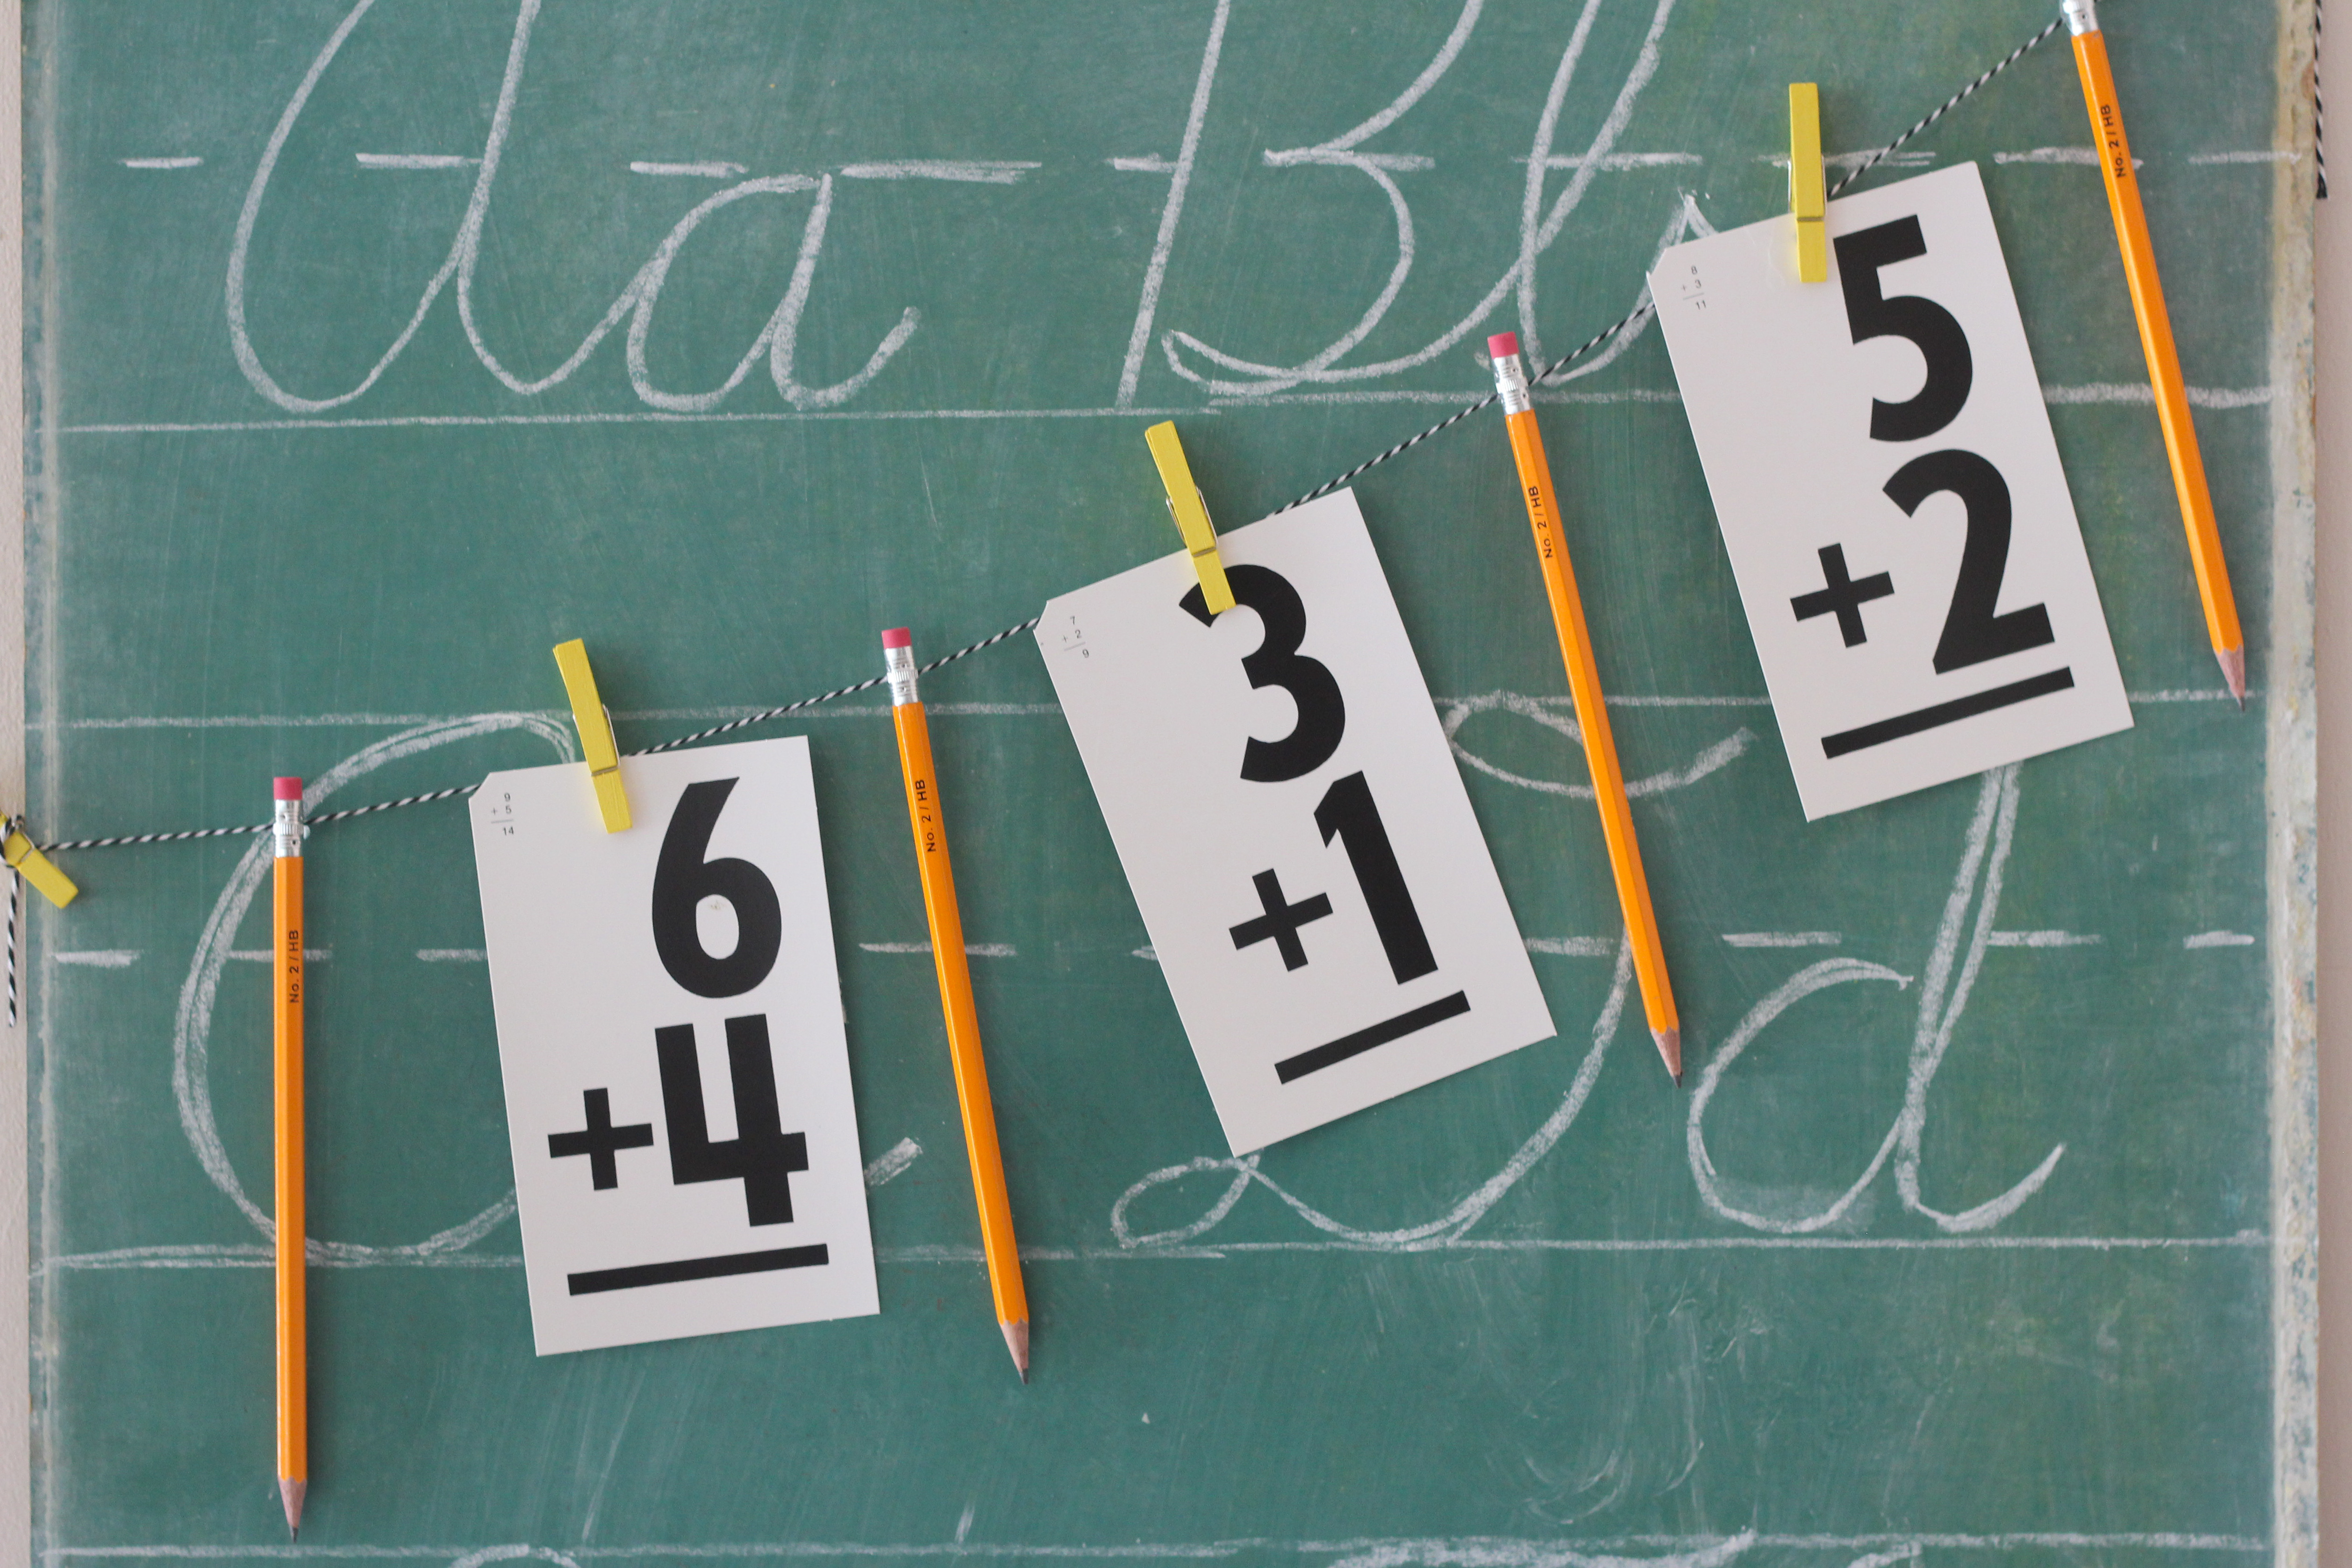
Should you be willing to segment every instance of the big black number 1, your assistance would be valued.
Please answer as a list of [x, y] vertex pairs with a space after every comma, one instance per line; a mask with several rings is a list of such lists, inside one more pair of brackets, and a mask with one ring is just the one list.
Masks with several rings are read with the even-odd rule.
[[1398, 984], [1434, 972], [1438, 967], [1364, 773], [1358, 772], [1333, 782], [1318, 806], [1314, 817], [1326, 845], [1338, 836], [1364, 896], [1378, 935]]
[[[656, 951], [666, 970], [681, 987], [700, 997], [723, 998], [748, 993], [767, 978], [780, 952], [782, 931], [780, 902], [771, 880], [758, 867], [740, 858], [705, 858], [717, 821], [739, 780], [732, 778], [688, 784], [671, 817], [659, 851], [652, 892], [651, 919]], [[696, 911], [702, 900], [714, 896], [725, 900], [733, 910], [739, 932], [734, 949], [724, 956], [713, 956], [702, 945]]]
[[[1906, 463], [1885, 486], [1885, 493], [1909, 516], [1932, 494], [1953, 493], [1965, 507], [1966, 531], [1960, 565], [1932, 666], [1942, 675], [2056, 641], [2044, 605], [1996, 614], [2014, 521], [2010, 489], [1996, 466], [1976, 453], [1953, 447], [1923, 455]], [[1973, 384], [1972, 355], [1962, 325], [1942, 305], [1920, 296], [1885, 297], [1879, 268], [1928, 253], [1918, 219], [1916, 215], [1838, 237], [1835, 243], [1852, 339], [1856, 344], [1881, 336], [1902, 336], [1919, 349], [1927, 372], [1920, 391], [1904, 403], [1872, 402], [1872, 439], [1899, 443], [1921, 439], [1946, 429], [1961, 412]]]

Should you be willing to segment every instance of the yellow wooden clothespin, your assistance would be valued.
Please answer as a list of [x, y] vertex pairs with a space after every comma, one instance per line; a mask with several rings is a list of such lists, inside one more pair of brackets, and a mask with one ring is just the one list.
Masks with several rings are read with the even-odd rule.
[[14, 869], [57, 907], [65, 908], [79, 893], [78, 886], [37, 847], [24, 827], [21, 817], [8, 820], [5, 837], [0, 838], [0, 861]]
[[1233, 607], [1234, 601], [1220, 555], [1215, 532], [1171, 420], [1152, 426], [1146, 430], [1146, 438], [1167, 492], [1168, 505], [1195, 565], [1207, 609], [1213, 616]]
[[1826, 199], [1818, 87], [1812, 83], [1791, 83], [1788, 89], [1790, 118], [1790, 201], [1796, 229], [1799, 279], [1807, 283], [1825, 282], [1829, 279], [1825, 219]]
[[558, 645], [553, 651], [567, 690], [604, 825], [608, 834], [624, 830], [632, 826], [631, 813], [618, 767], [619, 757], [609, 714], [602, 704], [582, 638]]

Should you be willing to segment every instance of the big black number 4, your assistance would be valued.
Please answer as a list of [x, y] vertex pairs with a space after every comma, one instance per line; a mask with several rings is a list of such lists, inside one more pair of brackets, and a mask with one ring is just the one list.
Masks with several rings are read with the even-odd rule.
[[[739, 781], [733, 778], [689, 784], [673, 812], [659, 851], [651, 898], [651, 921], [656, 951], [664, 968], [679, 985], [693, 994], [715, 999], [740, 995], [757, 987], [770, 973], [781, 950], [782, 913], [773, 884], [757, 866], [739, 858], [706, 859], [709, 840], [728, 800]], [[739, 936], [731, 952], [715, 957], [703, 946], [696, 911], [701, 901], [712, 896], [726, 900], [735, 915]]]
[[[1996, 614], [2014, 521], [2010, 489], [1998, 468], [1979, 453], [1947, 447], [1906, 462], [1885, 486], [1885, 493], [1907, 515], [1914, 515], [1927, 497], [1953, 493], [1965, 507], [1966, 529], [1961, 562], [1932, 665], [1942, 674], [2055, 642], [2046, 608], [2038, 603], [2006, 614]], [[1973, 360], [1964, 328], [1944, 306], [1918, 295], [1885, 296], [1880, 268], [1928, 254], [1919, 221], [1915, 215], [1840, 237], [1835, 241], [1844, 302], [1853, 342], [1893, 335], [1911, 342], [1921, 353], [1927, 373], [1919, 392], [1901, 404], [1873, 399], [1870, 433], [1874, 441], [1919, 441], [1944, 430], [1960, 415], [1973, 386]]]

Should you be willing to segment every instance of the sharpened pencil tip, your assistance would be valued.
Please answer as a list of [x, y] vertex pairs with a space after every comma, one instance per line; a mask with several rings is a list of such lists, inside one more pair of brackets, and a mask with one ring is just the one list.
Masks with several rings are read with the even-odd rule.
[[1678, 1087], [1681, 1081], [1682, 1068], [1679, 1028], [1652, 1029], [1654, 1041], [1669, 1073]]
[[2235, 648], [2216, 651], [2217, 659], [2224, 675], [2226, 685], [2242, 712], [2245, 706], [2245, 655], [2242, 644]]
[[1001, 1324], [1003, 1333], [1022, 1382], [1025, 1385], [1029, 1380], [1029, 1324], [1024, 1321], [1008, 1321]]
[[299, 1531], [307, 1489], [307, 1481], [282, 1478], [278, 1483], [283, 1506], [289, 1529], [289, 1538], [299, 1537]]

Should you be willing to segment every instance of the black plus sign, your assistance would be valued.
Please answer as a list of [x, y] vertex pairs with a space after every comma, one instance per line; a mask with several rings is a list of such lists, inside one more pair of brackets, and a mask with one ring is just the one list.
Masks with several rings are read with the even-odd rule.
[[1286, 969], [1294, 971], [1308, 963], [1297, 932], [1302, 925], [1332, 914], [1332, 907], [1327, 896], [1318, 894], [1295, 904], [1286, 902], [1276, 872], [1270, 869], [1255, 875], [1254, 883], [1265, 914], [1230, 928], [1236, 951], [1270, 939], [1276, 942]]
[[556, 1158], [586, 1155], [590, 1162], [593, 1187], [599, 1191], [617, 1186], [617, 1150], [651, 1147], [656, 1141], [649, 1122], [616, 1127], [611, 1121], [608, 1089], [599, 1088], [583, 1091], [587, 1127], [583, 1131], [549, 1135], [550, 1156]]
[[1829, 613], [1836, 616], [1845, 647], [1854, 647], [1867, 640], [1859, 606], [1868, 602], [1893, 595], [1895, 590], [1889, 575], [1883, 572], [1857, 581], [1850, 578], [1841, 544], [1832, 544], [1817, 551], [1827, 584], [1824, 589], [1795, 596], [1790, 601], [1800, 622]]

